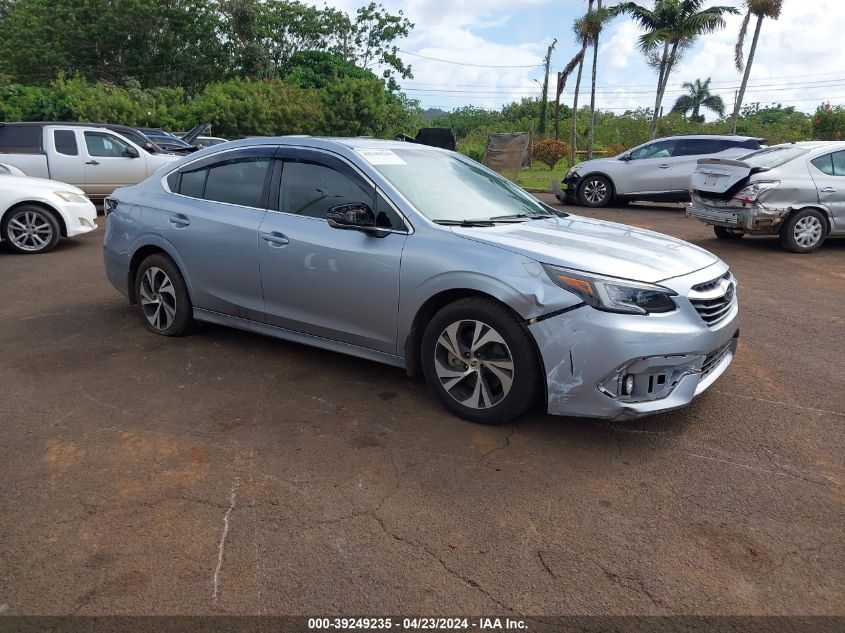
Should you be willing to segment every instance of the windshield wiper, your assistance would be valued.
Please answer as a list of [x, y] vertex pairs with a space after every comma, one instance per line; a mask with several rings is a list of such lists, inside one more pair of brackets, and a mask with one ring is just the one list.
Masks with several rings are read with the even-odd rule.
[[475, 227], [486, 227], [495, 226], [495, 222], [490, 220], [481, 219], [477, 220], [464, 220], [443, 219], [439, 220], [433, 220], [436, 224], [448, 226]]
[[515, 221], [539, 219], [543, 219], [555, 217], [553, 214], [531, 214], [521, 213], [519, 214], [506, 215], [489, 218], [489, 220], [494, 222], [501, 221]]

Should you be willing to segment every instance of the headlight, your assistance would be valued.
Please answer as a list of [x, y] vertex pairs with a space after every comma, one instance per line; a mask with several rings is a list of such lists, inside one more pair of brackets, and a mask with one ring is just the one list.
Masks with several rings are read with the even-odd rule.
[[781, 181], [774, 180], [770, 181], [759, 181], [752, 183], [747, 186], [734, 196], [734, 198], [745, 202], [751, 202], [756, 201], [759, 196], [764, 192], [779, 186], [780, 182]]
[[67, 202], [72, 203], [84, 203], [88, 202], [88, 198], [86, 196], [66, 191], [55, 191], [54, 194]]
[[596, 309], [603, 311], [644, 315], [645, 314], [670, 312], [676, 309], [676, 305], [670, 297], [678, 295], [674, 291], [660, 286], [591, 274], [548, 265], [544, 265], [545, 270], [554, 283], [582, 298], [584, 302]]

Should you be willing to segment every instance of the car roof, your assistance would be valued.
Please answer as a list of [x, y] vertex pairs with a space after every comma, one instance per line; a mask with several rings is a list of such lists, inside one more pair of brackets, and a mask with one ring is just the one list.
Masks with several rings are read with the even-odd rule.
[[837, 145], [845, 149], [845, 144], [840, 141], [798, 141], [800, 142], [783, 143], [771, 146], [767, 149], [787, 147], [795, 147], [809, 150], [820, 149], [826, 149], [831, 148]]
[[316, 137], [304, 135], [291, 135], [287, 136], [267, 137], [251, 137], [229, 142], [229, 147], [256, 145], [284, 145], [315, 148], [320, 149], [407, 149], [411, 148], [435, 151], [446, 151], [438, 148], [425, 145], [400, 141], [377, 139], [369, 137]]
[[727, 135], [703, 134], [688, 134], [686, 135], [673, 135], [659, 138], [653, 140], [678, 139], [699, 139], [730, 140], [746, 141], [751, 140], [763, 142], [766, 139], [758, 137], [735, 135], [725, 134]]

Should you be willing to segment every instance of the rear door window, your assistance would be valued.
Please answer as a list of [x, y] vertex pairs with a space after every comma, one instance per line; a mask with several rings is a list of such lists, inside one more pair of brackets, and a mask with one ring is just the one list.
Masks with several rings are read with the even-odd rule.
[[258, 208], [263, 208], [262, 199], [271, 158], [254, 156], [236, 158], [209, 166], [203, 197], [207, 200]]
[[76, 137], [76, 133], [72, 130], [54, 130], [54, 140], [56, 151], [61, 154], [72, 156], [78, 155], [78, 149]]
[[682, 156], [704, 155], [717, 153], [723, 150], [722, 142], [716, 139], [696, 138], [694, 139], [683, 139], [680, 143], [680, 148], [677, 155]]

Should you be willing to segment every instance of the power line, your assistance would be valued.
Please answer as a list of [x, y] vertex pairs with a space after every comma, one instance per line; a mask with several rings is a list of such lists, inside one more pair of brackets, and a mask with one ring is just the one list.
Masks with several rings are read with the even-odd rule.
[[477, 64], [473, 63], [442, 59], [414, 53], [399, 49], [399, 52], [424, 59], [441, 63], [472, 67], [485, 68], [528, 68], [543, 67], [544, 63], [529, 65], [499, 65]]

